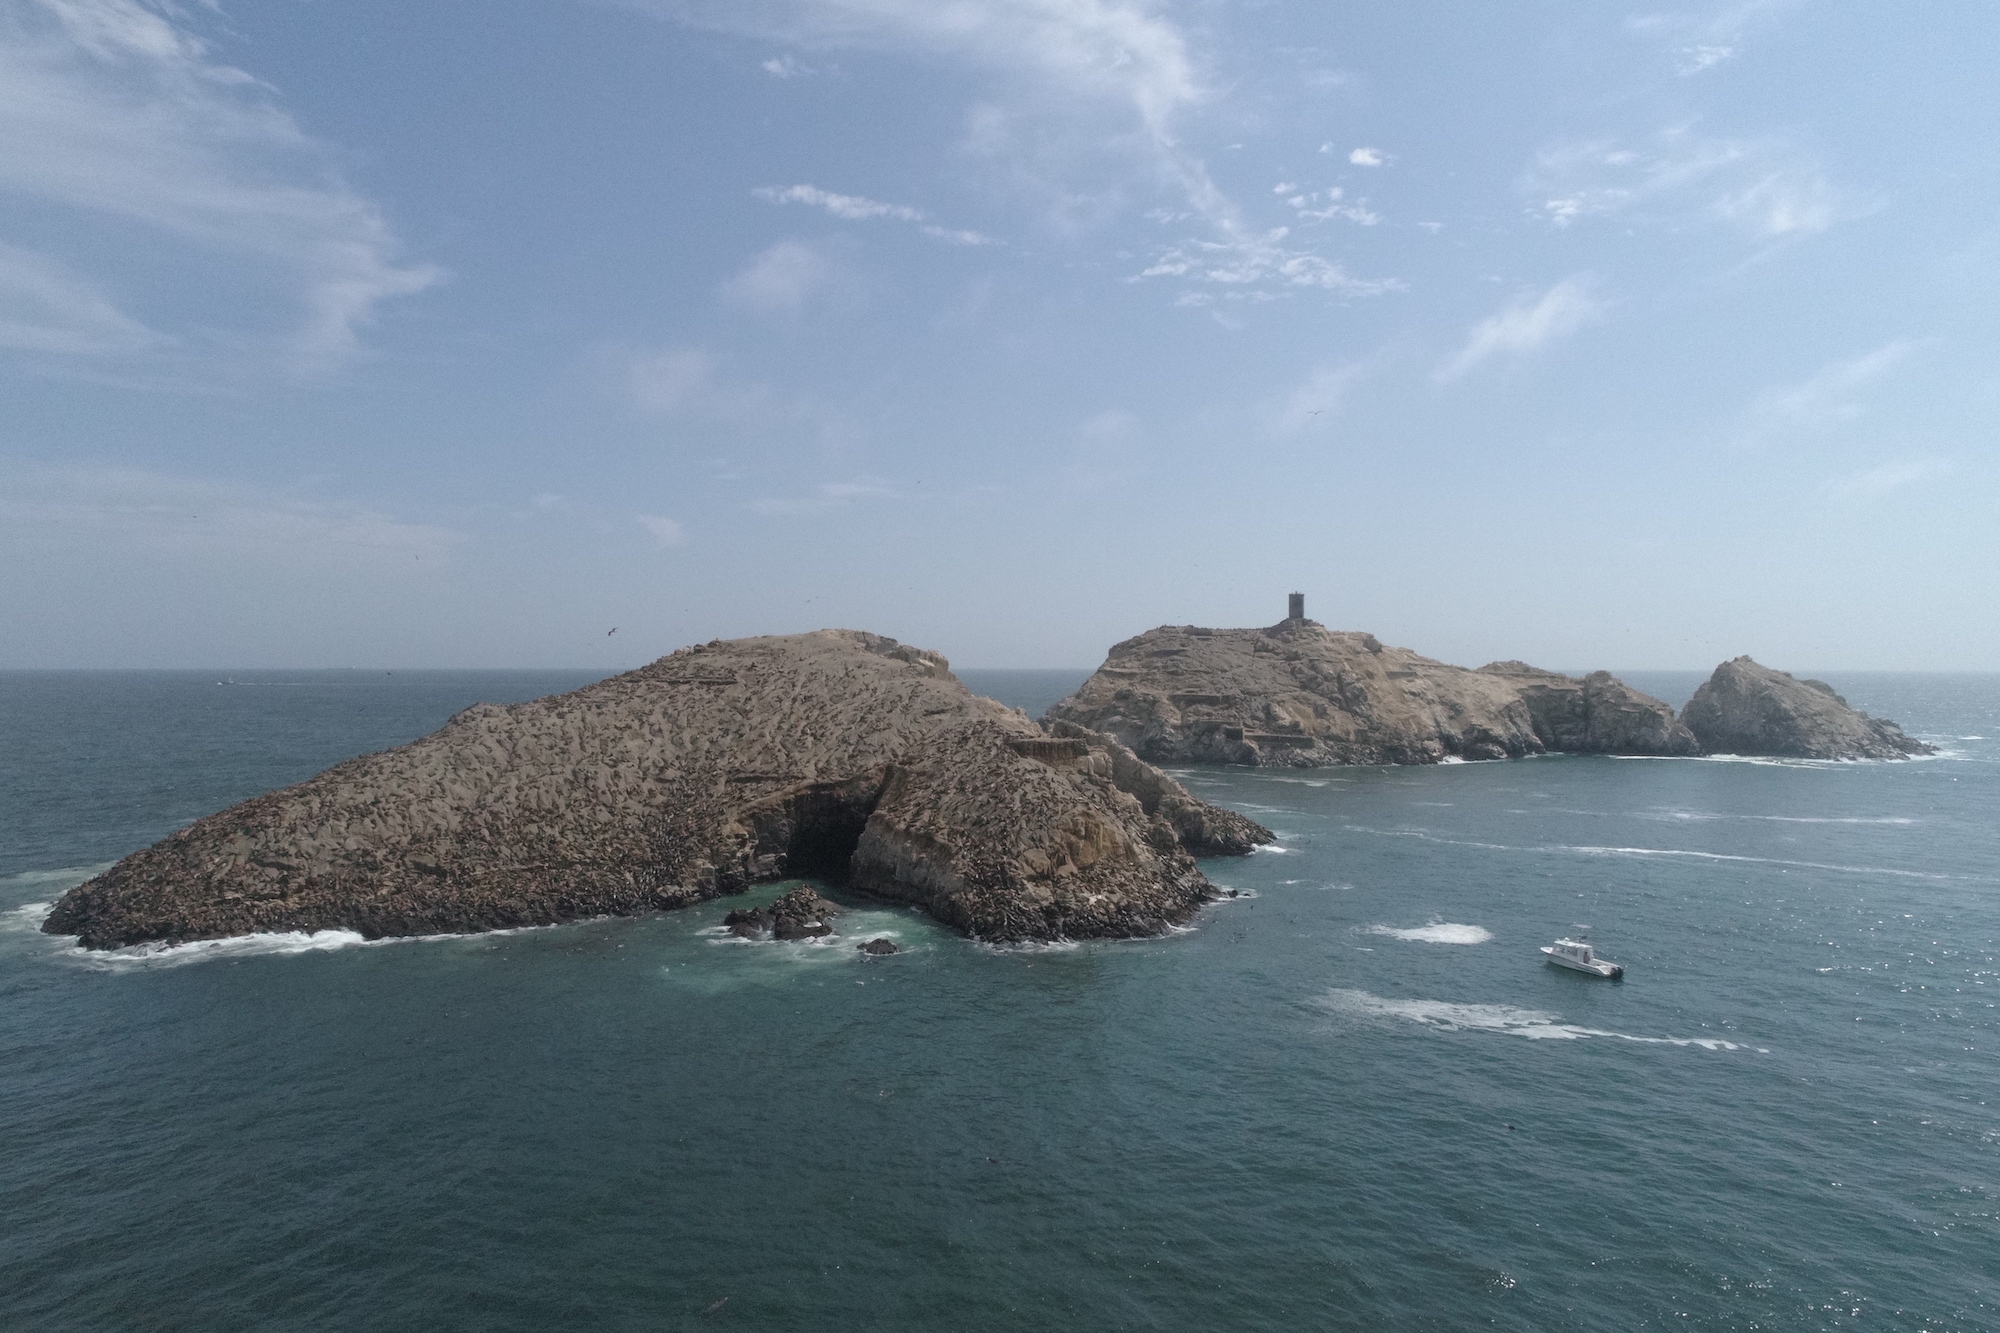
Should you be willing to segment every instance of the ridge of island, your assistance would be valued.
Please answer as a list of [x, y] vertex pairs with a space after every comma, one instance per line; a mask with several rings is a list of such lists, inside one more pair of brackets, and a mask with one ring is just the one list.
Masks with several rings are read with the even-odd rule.
[[1047, 724], [1113, 736], [1145, 761], [1291, 767], [1367, 764], [1400, 765], [1513, 758], [1553, 752], [1637, 756], [1692, 756], [1724, 753], [1830, 759], [1901, 758], [1933, 751], [1895, 726], [1854, 710], [1824, 682], [1802, 681], [1742, 658], [1718, 667], [1681, 713], [1600, 670], [1578, 678], [1508, 660], [1469, 670], [1382, 643], [1372, 634], [1331, 630], [1304, 616], [1302, 595], [1293, 594], [1289, 616], [1271, 627], [1232, 629], [1164, 625], [1114, 645], [1101, 667], [1074, 693], [1046, 711]]
[[965, 688], [942, 656], [861, 631], [828, 630], [701, 644], [573, 692], [512, 705], [475, 704], [418, 741], [344, 762], [300, 784], [242, 802], [134, 853], [63, 896], [42, 927], [97, 948], [269, 932], [351, 929], [369, 938], [477, 931], [682, 907], [786, 877], [833, 877], [877, 897], [914, 905], [968, 935], [997, 942], [1160, 934], [1219, 895], [1193, 858], [1247, 852], [1275, 835], [1245, 816], [1204, 803], [1114, 739], [1074, 725], [1051, 729]]

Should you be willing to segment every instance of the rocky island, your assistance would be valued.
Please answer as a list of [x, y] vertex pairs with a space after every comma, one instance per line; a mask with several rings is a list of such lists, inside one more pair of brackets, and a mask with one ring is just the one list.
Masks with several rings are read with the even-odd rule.
[[1890, 723], [1854, 710], [1823, 681], [1797, 679], [1742, 657], [1721, 665], [1680, 713], [1601, 670], [1578, 678], [1509, 660], [1469, 670], [1386, 645], [1367, 633], [1333, 631], [1305, 617], [1302, 596], [1294, 593], [1285, 621], [1249, 630], [1166, 625], [1119, 643], [1079, 690], [1047, 711], [1048, 724], [1113, 736], [1145, 760], [1292, 767], [1350, 764], [1415, 764], [1519, 757], [1547, 752], [1648, 756], [1732, 754], [1830, 759], [1895, 759], [1934, 752]]
[[1682, 710], [1681, 719], [1708, 753], [1823, 759], [1899, 759], [1934, 753], [1936, 748], [1907, 736], [1895, 723], [1855, 710], [1824, 681], [1796, 678], [1742, 656], [1719, 665]]
[[[831, 630], [698, 645], [572, 693], [506, 706], [474, 705], [415, 743], [347, 761], [309, 780], [204, 818], [66, 893], [42, 927], [95, 948], [265, 932], [352, 929], [370, 938], [484, 930], [684, 906], [796, 875], [837, 879], [875, 896], [918, 906], [959, 931], [990, 941], [1147, 935], [1186, 919], [1216, 894], [1193, 857], [1244, 853], [1273, 835], [1244, 816], [1203, 803], [1115, 739], [1075, 724], [1050, 729], [964, 688], [942, 656], [858, 631]], [[755, 932], [809, 932], [827, 919], [819, 899], [799, 896], [736, 922]]]
[[1291, 616], [1268, 628], [1234, 629], [1164, 626], [1115, 645], [1103, 665], [1075, 694], [1050, 708], [1047, 720], [1113, 736], [1146, 760], [1298, 767], [1344, 764], [1426, 764], [1451, 759], [1501, 759], [1550, 751], [1659, 755], [1695, 754], [1698, 744], [1665, 703], [1630, 689], [1604, 671], [1579, 680], [1509, 661], [1471, 671], [1381, 643], [1371, 634], [1330, 630], [1304, 617], [1302, 598], [1294, 594]]

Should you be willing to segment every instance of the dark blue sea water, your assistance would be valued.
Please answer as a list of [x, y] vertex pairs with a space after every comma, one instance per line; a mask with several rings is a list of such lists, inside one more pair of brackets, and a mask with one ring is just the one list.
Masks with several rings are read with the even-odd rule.
[[[851, 935], [894, 934], [905, 953], [864, 961], [848, 946], [732, 942], [714, 930], [727, 907], [480, 937], [364, 945], [336, 936], [89, 956], [34, 931], [47, 902], [96, 867], [218, 807], [428, 730], [473, 700], [514, 700], [585, 683], [577, 673], [259, 673], [0, 674], [0, 1251], [0, 1327], [10, 1330], [1215, 1330], [1992, 1329], [2000, 1326], [2000, 1014], [2000, 677], [1834, 676], [1850, 699], [1947, 748], [1938, 760], [1875, 765], [1557, 758], [1419, 769], [1187, 772], [1188, 783], [1280, 831], [1275, 849], [1208, 869], [1246, 894], [1164, 940], [1003, 951], [968, 943], [907, 912], [854, 903]], [[1629, 974], [1614, 985], [1546, 968], [1535, 949], [1580, 922]], [[1036, 712], [1082, 674], [965, 673], [975, 687]], [[1631, 674], [1634, 683], [1679, 702], [1697, 678]]]

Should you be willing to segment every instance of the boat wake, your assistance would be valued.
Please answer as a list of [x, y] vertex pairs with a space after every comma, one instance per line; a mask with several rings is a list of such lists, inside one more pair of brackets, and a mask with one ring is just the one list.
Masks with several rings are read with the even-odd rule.
[[1377, 836], [1409, 838], [1438, 844], [1499, 851], [1604, 857], [1655, 858], [1681, 858], [1721, 862], [1764, 864], [1858, 875], [1875, 875], [1934, 881], [1976, 880], [1982, 877], [1953, 875], [1885, 867], [1859, 866], [1680, 849], [1562, 844], [1522, 846], [1441, 837], [1421, 829], [1382, 829], [1347, 824], [1346, 831]]
[[1716, 1038], [1642, 1036], [1563, 1023], [1558, 1014], [1494, 1004], [1468, 1004], [1442, 1001], [1390, 999], [1355, 989], [1332, 989], [1318, 1000], [1319, 1006], [1334, 1013], [1369, 1018], [1396, 1018], [1444, 1031], [1480, 1031], [1540, 1040], [1614, 1039], [1633, 1043], [1696, 1047], [1714, 1051], [1751, 1051], [1768, 1055], [1768, 1050]]

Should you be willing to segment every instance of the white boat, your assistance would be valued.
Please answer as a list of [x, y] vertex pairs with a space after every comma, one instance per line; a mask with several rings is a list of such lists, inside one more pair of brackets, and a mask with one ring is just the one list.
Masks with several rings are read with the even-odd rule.
[[1585, 940], [1565, 938], [1558, 939], [1552, 946], [1542, 946], [1541, 951], [1550, 963], [1604, 978], [1617, 979], [1622, 977], [1624, 970], [1623, 966], [1597, 957], [1591, 944]]

